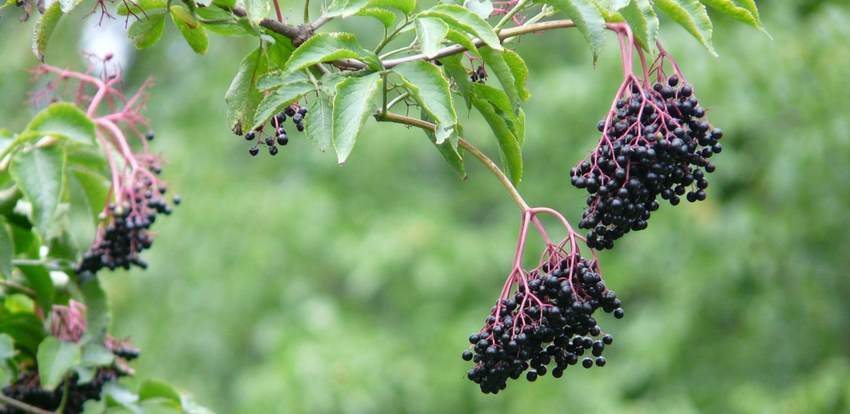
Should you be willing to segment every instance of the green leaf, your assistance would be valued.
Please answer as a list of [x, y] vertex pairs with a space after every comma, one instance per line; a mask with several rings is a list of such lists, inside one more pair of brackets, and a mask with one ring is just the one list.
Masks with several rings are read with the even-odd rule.
[[253, 22], [257, 23], [267, 16], [268, 16], [271, 11], [272, 6], [272, 2], [268, 0], [244, 0], [245, 7], [247, 14], [248, 19]]
[[92, 120], [80, 109], [77, 106], [67, 102], [58, 102], [50, 105], [35, 116], [31, 121], [27, 127], [27, 132], [34, 132], [44, 136], [49, 135], [68, 139], [85, 144], [94, 144], [96, 139], [95, 134], [95, 126]]
[[0, 362], [4, 362], [8, 359], [14, 357], [16, 353], [14, 347], [14, 342], [12, 337], [7, 334], [3, 333], [0, 336]]
[[[433, 131], [423, 129], [426, 135], [446, 162], [459, 177], [463, 181], [467, 176], [463, 159], [456, 147], [457, 146], [450, 141], [446, 141], [440, 144], [437, 143], [436, 137]], [[431, 120], [423, 108], [421, 115], [422, 119], [430, 122]]]
[[96, 367], [111, 365], [115, 358], [114, 354], [101, 344], [96, 342], [89, 342], [82, 347], [81, 359], [80, 363], [84, 366], [91, 367]]
[[17, 154], [11, 161], [11, 173], [26, 200], [32, 204], [32, 220], [42, 236], [46, 235], [47, 230], [59, 203], [64, 184], [64, 166], [65, 162], [63, 149], [56, 145], [48, 147], [34, 148], [28, 151]]
[[44, 53], [48, 42], [60, 19], [63, 16], [60, 3], [55, 1], [47, 8], [37, 21], [33, 30], [32, 45], [32, 50], [38, 60], [44, 61]]
[[576, 26], [583, 35], [590, 45], [595, 61], [601, 49], [605, 39], [606, 24], [604, 19], [598, 8], [593, 4], [591, 0], [549, 0], [550, 3], [574, 21]]
[[71, 170], [73, 176], [80, 185], [86, 198], [93, 221], [95, 224], [99, 221], [98, 216], [102, 211], [106, 203], [110, 188], [110, 182], [106, 177], [98, 173], [79, 167], [72, 167]]
[[24, 275], [30, 288], [35, 292], [36, 301], [41, 308], [46, 311], [50, 310], [52, 306], [55, 293], [55, 289], [48, 270], [44, 266], [38, 265], [22, 265], [18, 267]]
[[408, 16], [415, 8], [415, 0], [333, 0], [324, 15], [326, 17], [349, 17], [356, 14], [360, 14], [364, 10], [368, 8], [381, 9], [393, 8], [399, 10]]
[[444, 78], [440, 70], [433, 64], [423, 61], [416, 61], [394, 67], [394, 72], [400, 75], [405, 86], [425, 111], [436, 120], [437, 127], [436, 132], [436, 143], [441, 144], [454, 133], [457, 123], [457, 115], [452, 100], [448, 80]]
[[[514, 73], [508, 65], [502, 52], [493, 50], [488, 48], [485, 48], [479, 51], [485, 62], [496, 76], [509, 99], [513, 108], [518, 108], [522, 101], [520, 94], [517, 88], [517, 81], [514, 76]], [[526, 75], [527, 77], [527, 68]]]
[[[135, 0], [132, 2], [122, 2], [117, 9], [117, 14], [123, 16], [127, 16], [131, 14], [130, 11], [137, 15], [143, 15], [142, 11], [149, 13], [158, 9], [165, 9], [167, 6], [167, 0]], [[128, 9], [128, 5], [132, 5], [132, 9]]]
[[381, 76], [378, 72], [358, 77], [350, 77], [339, 83], [336, 88], [336, 93], [333, 104], [333, 144], [340, 164], [344, 163], [352, 151], [359, 133], [373, 109], [373, 102], [379, 94], [381, 82]]
[[70, 12], [83, 1], [81, 0], [59, 0], [61, 11], [65, 14], [69, 13]]
[[492, 13], [494, 9], [492, 2], [489, 0], [465, 0], [462, 5], [483, 19], [487, 19]]
[[270, 89], [277, 88], [291, 83], [308, 82], [310, 78], [303, 72], [296, 72], [285, 75], [279, 71], [270, 72], [262, 76], [257, 83], [257, 88], [262, 91], [266, 91]]
[[422, 12], [420, 16], [428, 16], [437, 17], [445, 21], [451, 28], [469, 33], [478, 37], [488, 46], [496, 50], [502, 50], [501, 42], [497, 35], [489, 23], [474, 13], [460, 6], [452, 4], [440, 4], [430, 9]]
[[223, 7], [228, 8], [233, 8], [236, 4], [236, 0], [212, 0], [212, 4]]
[[529, 71], [525, 62], [519, 54], [509, 49], [505, 49], [503, 56], [506, 63], [510, 69], [515, 81], [515, 84], [519, 97], [522, 101], [526, 101], [530, 98], [531, 94], [527, 87], [527, 82]]
[[467, 109], [470, 109], [472, 105], [472, 99], [474, 95], [474, 89], [468, 73], [462, 63], [461, 54], [456, 54], [441, 59], [441, 62], [446, 73], [454, 82], [460, 93], [464, 98], [467, 105]]
[[0, 319], [0, 333], [5, 333], [12, 337], [18, 349], [23, 351], [34, 357], [39, 343], [45, 335], [41, 320], [30, 312], [14, 312], [12, 313], [4, 313]]
[[[746, 1], [738, 0], [701, 0], [703, 4], [708, 6], [717, 11], [757, 28], [762, 29], [763, 27], [759, 19], [757, 8], [753, 0]], [[739, 7], [738, 2], [744, 4]]]
[[111, 314], [109, 310], [106, 294], [101, 285], [99, 278], [92, 277], [87, 280], [81, 282], [80, 289], [85, 300], [86, 308], [86, 322], [87, 328], [85, 336], [89, 341], [97, 343], [101, 343], [109, 326], [111, 319]]
[[656, 40], [659, 30], [659, 21], [652, 4], [651, 0], [631, 0], [627, 6], [619, 11], [631, 28], [636, 38], [644, 49], [654, 53], [656, 46]]
[[165, 12], [148, 12], [147, 16], [135, 21], [128, 30], [128, 36], [137, 49], [144, 49], [152, 46], [158, 42], [162, 37], [165, 25]]
[[415, 22], [417, 34], [421, 45], [421, 49], [424, 54], [430, 58], [434, 57], [436, 53], [441, 47], [442, 43], [446, 36], [449, 30], [448, 25], [441, 19], [430, 17], [418, 17]]
[[360, 16], [372, 17], [380, 21], [385, 28], [391, 27], [395, 22], [396, 18], [396, 14], [391, 11], [387, 10], [383, 8], [373, 7], [368, 7], [358, 11], [357, 15]]
[[416, 6], [416, 0], [372, 0], [368, 3], [370, 7], [393, 8], [398, 10], [402, 12], [406, 15], [410, 15], [415, 10]]
[[241, 131], [251, 126], [257, 105], [263, 97], [256, 87], [259, 77], [266, 71], [267, 61], [259, 47], [246, 56], [241, 62], [237, 72], [226, 93], [225, 99], [228, 109], [227, 116], [230, 128], [235, 131]]
[[305, 42], [294, 51], [285, 65], [284, 74], [292, 73], [313, 65], [320, 63], [349, 58], [362, 60], [373, 69], [378, 69], [381, 63], [374, 54], [360, 46], [353, 34], [347, 33], [318, 33]]
[[186, 7], [179, 5], [172, 5], [170, 11], [173, 21], [180, 31], [192, 50], [199, 54], [204, 54], [208, 47], [208, 38], [205, 29]]
[[57, 338], [52, 336], [47, 336], [41, 343], [38, 348], [37, 359], [38, 370], [42, 388], [49, 390], [55, 389], [61, 382], [66, 374], [80, 362], [81, 352], [79, 344], [62, 341]]
[[319, 93], [317, 97], [308, 103], [308, 117], [304, 118], [306, 136], [314, 142], [322, 152], [326, 151], [331, 146], [333, 133], [333, 121], [332, 106], [330, 98], [327, 95]]
[[4, 217], [0, 216], [0, 278], [6, 278], [10, 276], [12, 271], [12, 261], [15, 251], [14, 240]]
[[268, 95], [264, 97], [257, 107], [252, 130], [266, 123], [271, 117], [280, 112], [297, 100], [309, 92], [314, 90], [313, 84], [302, 81], [288, 83], [276, 89]]
[[516, 184], [520, 182], [523, 170], [523, 166], [520, 142], [514, 131], [517, 123], [511, 121], [511, 115], [505, 111], [505, 105], [508, 101], [503, 92], [483, 84], [475, 84], [476, 95], [473, 99], [473, 105], [482, 114], [494, 133], [498, 143], [502, 160], [507, 170], [508, 175], [512, 182]]
[[173, 401], [174, 402], [179, 405], [181, 404], [181, 395], [174, 387], [167, 383], [160, 381], [151, 379], [147, 379], [140, 386], [138, 394], [140, 400], [144, 400], [156, 398], [161, 398]]
[[684, 28], [705, 47], [707, 48], [712, 55], [717, 56], [711, 41], [713, 27], [704, 5], [697, 0], [654, 0], [654, 3], [659, 9]]
[[450, 29], [446, 35], [446, 38], [450, 41], [458, 44], [466, 49], [470, 53], [475, 56], [480, 57], [480, 53], [478, 49], [472, 40], [465, 34], [461, 32], [454, 30]]

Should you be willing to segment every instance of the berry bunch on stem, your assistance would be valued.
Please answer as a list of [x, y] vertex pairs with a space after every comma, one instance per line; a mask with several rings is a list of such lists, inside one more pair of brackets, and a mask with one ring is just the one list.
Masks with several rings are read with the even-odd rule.
[[[590, 194], [579, 227], [589, 230], [586, 236], [588, 246], [599, 249], [611, 249], [616, 240], [630, 231], [646, 229], [651, 213], [659, 208], [658, 196], [676, 206], [686, 192], [687, 200], [692, 202], [706, 199], [707, 175], [716, 169], [707, 159], [723, 150], [718, 141], [723, 135], [721, 130], [712, 127], [706, 119], [706, 110], [702, 107], [678, 65], [659, 43], [657, 58], [649, 65], [641, 48], [636, 46], [628, 25], [611, 25], [617, 33], [621, 49], [624, 77], [606, 116], [597, 126], [602, 135], [597, 145], [590, 155], [571, 170], [571, 182], [573, 186], [585, 189]], [[642, 70], [636, 75], [632, 69], [633, 54], [636, 50]], [[668, 62], [673, 74], [668, 76], [664, 69]]]
[[[74, 91], [73, 102], [84, 109], [97, 128], [97, 140], [109, 165], [111, 180], [109, 200], [100, 215], [100, 220], [94, 241], [76, 268], [78, 274], [95, 273], [104, 268], [112, 270], [119, 268], [129, 269], [133, 265], [144, 269], [148, 266], [139, 254], [152, 245], [153, 237], [149, 230], [159, 214], [169, 215], [173, 211], [169, 204], [176, 205], [180, 203], [180, 197], [175, 195], [170, 204], [165, 198], [167, 186], [158, 176], [161, 172], [162, 160], [150, 151], [149, 142], [155, 137], [142, 113], [144, 109], [150, 81], [145, 81], [136, 93], [127, 98], [120, 92], [121, 74], [120, 70], [111, 70], [104, 64], [100, 78], [91, 74], [67, 70], [48, 65], [40, 65], [34, 71], [36, 76], [53, 76], [42, 93], [56, 94], [69, 88]], [[42, 95], [35, 95], [33, 99], [38, 100]]]
[[272, 117], [268, 122], [272, 132], [268, 135], [262, 136], [266, 125], [262, 125], [244, 134], [245, 140], [251, 142], [256, 141], [253, 146], [249, 149], [249, 155], [254, 156], [259, 155], [259, 145], [265, 145], [270, 155], [274, 156], [279, 152], [278, 146], [284, 146], [288, 144], [289, 140], [289, 136], [285, 128], [284, 123], [290, 118], [299, 132], [303, 132], [305, 128], [303, 122], [308, 112], [307, 108], [294, 103], [279, 113]]

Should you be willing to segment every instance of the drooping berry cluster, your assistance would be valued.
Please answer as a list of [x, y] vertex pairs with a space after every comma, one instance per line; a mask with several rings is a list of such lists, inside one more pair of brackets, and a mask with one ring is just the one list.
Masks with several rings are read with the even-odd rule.
[[272, 129], [273, 133], [265, 136], [262, 136], [266, 125], [261, 125], [253, 130], [244, 134], [245, 140], [250, 142], [256, 141], [253, 146], [249, 149], [249, 154], [254, 157], [260, 153], [259, 145], [265, 145], [270, 155], [274, 156], [279, 152], [278, 146], [284, 146], [288, 144], [289, 140], [289, 136], [284, 126], [286, 120], [291, 119], [298, 132], [303, 132], [305, 128], [303, 122], [308, 112], [307, 108], [299, 106], [298, 104], [292, 104], [283, 111], [272, 117], [269, 124]]
[[475, 70], [472, 71], [470, 75], [470, 81], [480, 83], [484, 83], [488, 80], [488, 75], [485, 69], [484, 65], [478, 65]]
[[[63, 398], [64, 382], [51, 391], [41, 388], [38, 373], [34, 370], [28, 370], [22, 372], [15, 382], [3, 388], [2, 393], [6, 396], [39, 408], [52, 411], [59, 407]], [[97, 369], [91, 381], [84, 383], [79, 383], [79, 378], [76, 373], [71, 376], [66, 404], [62, 412], [68, 414], [78, 414], [83, 412], [83, 406], [86, 400], [100, 400], [102, 390], [105, 384], [116, 381], [124, 375], [120, 370], [109, 367]], [[0, 414], [23, 414], [27, 412], [10, 405], [0, 407]]]
[[620, 88], [610, 112], [597, 126], [602, 135], [595, 151], [570, 171], [572, 185], [587, 190], [589, 197], [579, 227], [589, 230], [586, 236], [588, 247], [600, 249], [612, 248], [615, 241], [630, 231], [645, 229], [652, 212], [659, 208], [658, 196], [676, 206], [683, 194], [691, 202], [705, 199], [708, 185], [706, 174], [716, 170], [709, 158], [723, 149], [718, 141], [723, 135], [721, 130], [712, 127], [705, 118], [706, 112], [694, 94], [693, 88], [678, 74], [666, 78], [660, 69], [652, 69], [658, 73], [657, 80], [650, 88], [648, 81], [629, 76]]
[[[129, 269], [132, 265], [143, 269], [147, 268], [147, 264], [140, 256], [141, 252], [151, 247], [154, 239], [149, 230], [156, 220], [158, 214], [170, 215], [173, 210], [164, 196], [168, 188], [147, 171], [157, 174], [161, 171], [158, 163], [151, 163], [144, 169], [139, 169], [139, 174], [130, 177], [134, 183], [128, 187], [123, 188], [122, 202], [118, 205], [110, 203], [101, 214], [101, 220], [95, 240], [83, 257], [76, 270], [78, 274], [90, 273], [95, 274], [103, 268], [111, 270], [119, 268]], [[181, 199], [176, 194], [172, 199], [172, 205], [180, 205]]]
[[[569, 366], [581, 362], [583, 367], [604, 366], [606, 361], [602, 354], [606, 346], [613, 342], [613, 337], [603, 332], [593, 315], [599, 308], [620, 318], [625, 314], [615, 292], [606, 287], [596, 260], [583, 258], [579, 253], [574, 238], [570, 238], [571, 250], [567, 253], [563, 247], [566, 241], [557, 246], [550, 245], [542, 264], [530, 271], [514, 270], [496, 306], [492, 308], [483, 328], [469, 337], [471, 348], [462, 352], [462, 359], [476, 363], [467, 373], [469, 379], [478, 384], [483, 393], [497, 393], [506, 387], [508, 379], [517, 379], [525, 373], [527, 381], [533, 381], [550, 371], [558, 379]], [[513, 283], [518, 287], [512, 291]]]

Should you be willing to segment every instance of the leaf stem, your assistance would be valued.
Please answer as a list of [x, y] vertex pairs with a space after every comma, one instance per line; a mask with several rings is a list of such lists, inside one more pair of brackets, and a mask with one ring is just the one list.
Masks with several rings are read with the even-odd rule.
[[406, 27], [410, 24], [409, 18], [405, 17], [405, 21], [401, 24], [394, 30], [389, 35], [385, 35], [383, 39], [379, 43], [374, 50], [374, 54], [379, 54], [383, 49], [385, 47]]
[[309, 12], [310, 0], [305, 0], [303, 15], [303, 20], [305, 23], [309, 22]]
[[31, 405], [30, 405], [18, 400], [12, 398], [0, 393], [0, 402], [6, 405], [14, 407], [18, 409], [27, 413], [34, 414], [55, 414], [51, 412]]
[[[530, 207], [515, 187], [510, 180], [498, 166], [498, 165], [471, 143], [462, 138], [458, 138], [458, 145], [471, 154], [494, 174], [510, 195], [515, 203], [519, 206], [522, 211], [528, 211]], [[426, 121], [394, 113], [387, 112], [376, 115], [376, 120], [384, 122], [391, 122], [408, 125], [431, 131], [436, 131], [436, 125]]]
[[65, 375], [64, 381], [62, 398], [58, 407], [55, 412], [57, 414], [63, 414], [69, 398], [70, 390], [70, 373]]

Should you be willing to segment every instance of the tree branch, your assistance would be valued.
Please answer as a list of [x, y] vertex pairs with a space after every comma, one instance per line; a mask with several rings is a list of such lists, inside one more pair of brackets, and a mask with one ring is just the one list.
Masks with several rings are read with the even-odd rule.
[[55, 414], [51, 412], [31, 405], [30, 405], [18, 400], [9, 397], [1, 393], [0, 394], [0, 403], [10, 406], [14, 407], [27, 413], [34, 414]]
[[[504, 188], [508, 191], [515, 203], [519, 206], [522, 211], [527, 211], [530, 207], [517, 190], [511, 181], [495, 163], [481, 151], [471, 143], [461, 138], [458, 139], [459, 146], [475, 157], [497, 177]], [[408, 125], [431, 131], [436, 131], [436, 125], [426, 121], [394, 113], [389, 112], [385, 113], [379, 113], [375, 115], [376, 120], [383, 122], [390, 122]]]

